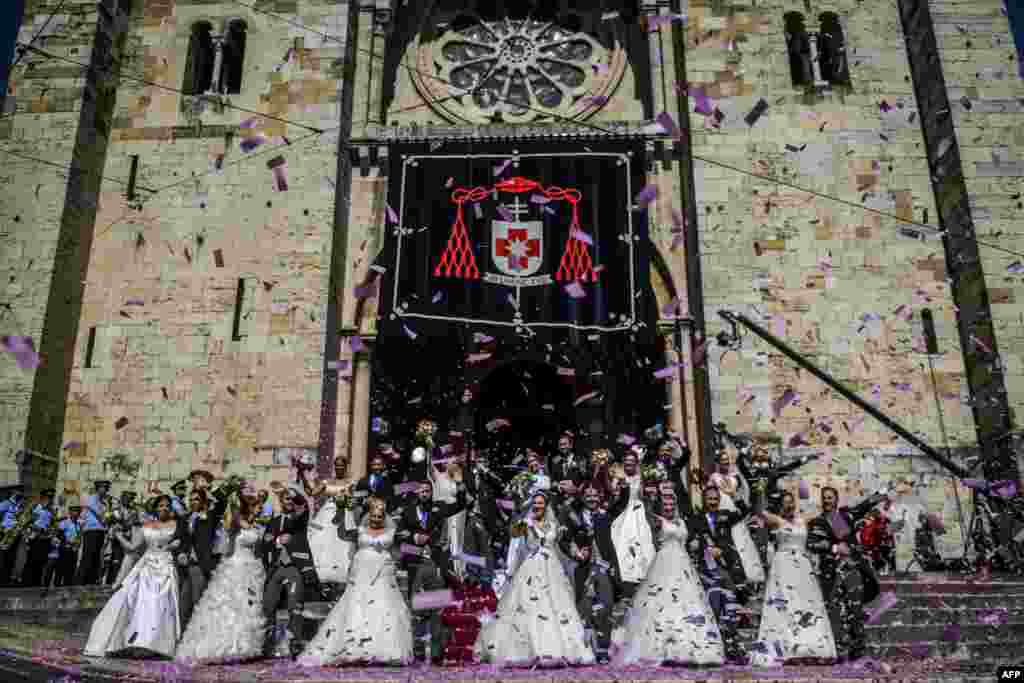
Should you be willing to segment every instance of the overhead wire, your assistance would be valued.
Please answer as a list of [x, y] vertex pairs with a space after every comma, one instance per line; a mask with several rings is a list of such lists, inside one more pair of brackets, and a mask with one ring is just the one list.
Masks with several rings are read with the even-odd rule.
[[33, 46], [35, 42], [42, 34], [56, 15], [65, 5], [67, 0], [62, 0], [59, 4], [50, 14], [41, 27], [31, 38], [26, 46], [18, 51], [18, 54], [10, 66], [8, 74], [17, 66], [27, 50], [29, 46]]
[[[944, 235], [948, 232], [943, 228], [906, 218], [832, 195], [805, 188], [773, 176], [764, 175], [742, 169], [720, 161], [693, 153], [691, 148], [691, 155], [693, 159], [757, 179], [781, 185], [825, 199], [866, 211], [929, 231], [934, 236]], [[344, 40], [302, 23], [238, 0], [228, 0], [234, 4], [244, 7], [254, 12], [266, 15], [345, 45]], [[615, 133], [589, 121], [581, 121], [532, 106], [513, 101], [506, 97], [498, 95], [497, 101], [508, 103], [583, 127], [607, 134]], [[452, 88], [463, 90], [443, 77], [429, 73], [400, 61], [400, 66], [412, 73], [435, 80]], [[1024, 259], [1024, 253], [1014, 251], [1008, 248], [975, 239], [976, 244]], [[382, 60], [383, 58], [366, 49], [357, 46], [355, 50], [373, 59]], [[450, 99], [464, 95], [452, 95], [445, 99]], [[425, 103], [417, 106], [428, 106], [432, 103]]]

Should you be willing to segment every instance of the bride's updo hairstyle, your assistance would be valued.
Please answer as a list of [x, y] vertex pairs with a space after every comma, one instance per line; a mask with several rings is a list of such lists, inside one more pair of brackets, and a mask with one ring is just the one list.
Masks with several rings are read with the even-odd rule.
[[386, 523], [387, 507], [386, 503], [383, 499], [374, 496], [367, 499], [367, 523], [370, 528], [380, 529], [384, 527]]

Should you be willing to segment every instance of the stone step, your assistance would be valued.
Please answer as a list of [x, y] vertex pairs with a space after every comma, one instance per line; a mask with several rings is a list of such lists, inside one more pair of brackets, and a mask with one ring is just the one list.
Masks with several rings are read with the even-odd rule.
[[42, 588], [11, 588], [0, 590], [0, 611], [14, 611], [81, 610], [100, 609], [114, 592], [111, 586], [75, 586], [63, 588], [52, 588], [44, 592]]
[[952, 639], [954, 634], [947, 633], [947, 626], [955, 625], [959, 627], [956, 637], [956, 641], [987, 642], [993, 638], [1004, 639], [1015, 639], [1019, 643], [1024, 642], [1024, 623], [1016, 623], [1004, 624], [998, 627], [973, 623], [954, 622], [938, 625], [903, 625], [867, 626], [868, 638], [873, 642], [882, 643], [913, 642], [943, 642], [944, 635]]
[[[875, 625], [879, 627], [901, 625], [913, 626], [934, 625], [942, 625], [954, 623], [982, 624], [981, 619], [990, 614], [995, 607], [1003, 607], [1003, 605], [996, 604], [991, 607], [958, 607], [950, 609], [935, 609], [930, 607], [896, 608], [882, 614]], [[1024, 606], [1007, 607], [1005, 614], [1002, 618], [1008, 623], [1024, 623]]]
[[997, 594], [1024, 595], [1024, 581], [1014, 578], [996, 577], [983, 581], [975, 581], [956, 576], [952, 577], [923, 574], [911, 579], [899, 579], [883, 578], [880, 582], [882, 591], [892, 591], [899, 595], [974, 594]]
[[[1008, 653], [1021, 651], [1021, 639], [1000, 639], [989, 641], [962, 641], [955, 645], [945, 642], [927, 643], [925, 648], [920, 641], [875, 643], [869, 638], [867, 645], [868, 655], [875, 658], [899, 660], [913, 659], [918, 660], [928, 657], [955, 657], [980, 664], [985, 662], [1008, 661]], [[989, 680], [993, 680], [990, 673]]]

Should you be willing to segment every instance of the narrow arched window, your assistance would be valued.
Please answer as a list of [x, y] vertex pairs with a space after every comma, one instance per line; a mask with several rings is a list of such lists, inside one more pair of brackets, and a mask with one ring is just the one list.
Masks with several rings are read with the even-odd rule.
[[213, 76], [215, 61], [215, 48], [212, 33], [212, 25], [206, 22], [198, 22], [193, 25], [189, 43], [184, 79], [182, 90], [185, 95], [201, 95], [209, 90], [213, 82]]
[[242, 20], [235, 20], [230, 22], [223, 40], [223, 52], [220, 79], [220, 93], [225, 94], [238, 94], [241, 89], [245, 51], [247, 26]]
[[812, 85], [815, 80], [812, 57], [811, 42], [806, 29], [804, 15], [798, 12], [789, 12], [784, 15], [785, 29], [784, 29], [791, 70], [792, 82], [795, 87], [802, 87]]
[[820, 57], [821, 78], [831, 84], [849, 86], [850, 82], [844, 35], [838, 14], [831, 12], [826, 12], [819, 15], [820, 29], [818, 37], [818, 49]]

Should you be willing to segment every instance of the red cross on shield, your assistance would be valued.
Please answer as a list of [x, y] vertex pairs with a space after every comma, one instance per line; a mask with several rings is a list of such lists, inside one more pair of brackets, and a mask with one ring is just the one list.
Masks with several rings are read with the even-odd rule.
[[497, 269], [507, 276], [526, 277], [535, 274], [542, 264], [543, 232], [543, 223], [539, 221], [514, 222], [502, 221], [492, 221], [492, 259]]

